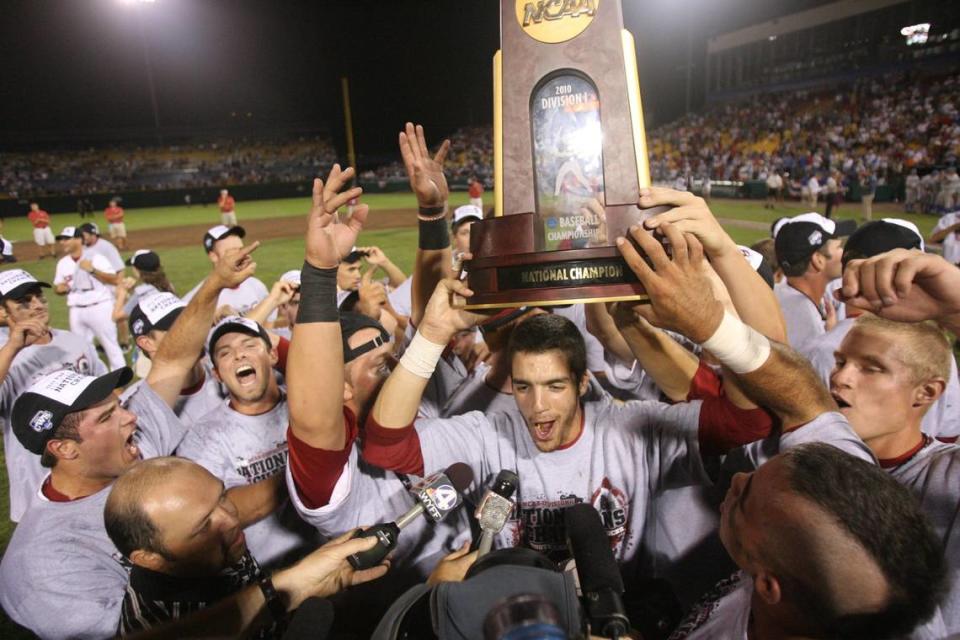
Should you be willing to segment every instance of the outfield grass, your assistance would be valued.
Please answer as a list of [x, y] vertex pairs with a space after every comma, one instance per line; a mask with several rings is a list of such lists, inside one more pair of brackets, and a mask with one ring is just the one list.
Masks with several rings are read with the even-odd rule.
[[[190, 208], [180, 205], [176, 206], [126, 210], [125, 223], [128, 231], [174, 227], [198, 224], [219, 225], [219, 209], [214, 205], [194, 205]], [[239, 221], [242, 225], [244, 220], [282, 218], [306, 213], [310, 206], [310, 197], [299, 198], [238, 202], [237, 211]], [[416, 207], [416, 200], [411, 193], [366, 194], [361, 199], [373, 209], [410, 209]], [[32, 228], [25, 216], [4, 219], [3, 236], [13, 242], [32, 241]], [[51, 224], [55, 233], [65, 226], [78, 225], [85, 221], [76, 213], [51, 214]], [[455, 207], [468, 202], [468, 195], [463, 192], [454, 192], [450, 198], [451, 206]], [[93, 220], [105, 228], [106, 222], [101, 212], [97, 212]], [[492, 195], [487, 195], [488, 201], [492, 204]]]
[[[710, 206], [718, 218], [736, 220], [742, 223], [726, 225], [727, 230], [738, 243], [748, 245], [768, 236], [769, 223], [782, 216], [797, 215], [805, 210], [793, 203], [772, 211], [763, 208], [760, 201], [714, 200]], [[217, 207], [195, 206], [189, 209], [182, 206], [127, 211], [126, 223], [129, 230], [160, 228], [203, 223], [218, 224], [219, 218]], [[268, 286], [285, 271], [300, 267], [303, 259], [303, 238], [265, 240], [254, 255], [258, 265], [256, 276]], [[191, 242], [183, 247], [160, 250], [165, 270], [180, 294], [186, 293], [209, 272], [210, 266], [205, 254]], [[416, 245], [416, 228], [404, 228], [363, 232], [357, 244], [379, 246], [406, 274], [412, 269]], [[245, 220], [286, 217], [306, 213], [309, 207], [308, 198], [239, 203], [238, 213], [241, 223]], [[6, 547], [13, 529], [9, 519], [8, 484], [5, 471], [0, 473], [0, 556]], [[402, 209], [415, 207], [416, 202], [411, 194], [372, 194], [363, 198], [374, 209]], [[933, 216], [905, 215], [895, 211], [894, 206], [875, 206], [875, 217], [894, 216], [911, 219], [927, 236], [937, 220]], [[4, 237], [11, 240], [32, 241], [30, 226], [24, 217], [5, 220]], [[56, 265], [52, 259], [17, 263], [14, 267], [26, 269], [39, 279], [51, 283]], [[51, 324], [56, 327], [69, 327], [65, 298], [50, 293]], [[32, 637], [19, 632], [0, 611], [0, 638], [15, 639]], [[81, 221], [77, 214], [52, 215], [54, 229]], [[840, 208], [840, 218], [859, 215], [859, 208], [850, 205]], [[458, 193], [451, 196], [453, 207], [467, 202], [466, 194]]]

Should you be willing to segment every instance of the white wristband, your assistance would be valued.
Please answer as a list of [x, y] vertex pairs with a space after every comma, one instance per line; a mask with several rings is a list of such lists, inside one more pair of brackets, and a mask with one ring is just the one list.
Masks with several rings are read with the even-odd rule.
[[736, 374], [743, 374], [750, 373], [760, 368], [768, 359], [771, 349], [770, 340], [725, 310], [722, 321], [712, 336], [702, 343], [702, 347], [710, 352], [724, 365]]
[[433, 373], [446, 345], [438, 345], [427, 339], [418, 331], [407, 347], [399, 363], [403, 367], [412, 374], [425, 379], [431, 378]]

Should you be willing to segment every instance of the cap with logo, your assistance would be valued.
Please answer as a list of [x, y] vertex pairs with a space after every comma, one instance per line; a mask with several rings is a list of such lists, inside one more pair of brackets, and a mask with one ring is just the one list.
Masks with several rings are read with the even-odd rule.
[[825, 245], [829, 240], [848, 235], [856, 229], [856, 221], [844, 220], [840, 224], [813, 211], [777, 221], [773, 229], [777, 259], [781, 268], [797, 266], [807, 261], [813, 253]]
[[160, 267], [160, 259], [157, 253], [150, 250], [137, 250], [126, 262], [127, 265], [132, 266], [142, 272], [156, 272]]
[[[391, 336], [380, 323], [364, 314], [352, 312], [344, 312], [340, 314], [340, 319], [344, 364], [348, 363], [360, 356], [389, 342]], [[378, 330], [379, 335], [364, 343], [353, 348], [349, 347], [349, 338], [359, 331], [368, 328]]]
[[84, 232], [94, 234], [98, 236], [101, 235], [97, 224], [92, 222], [87, 222], [82, 224], [79, 229], [82, 234]]
[[468, 204], [458, 207], [454, 212], [452, 225], [454, 228], [458, 227], [461, 223], [470, 220], [483, 220], [483, 212], [481, 208], [475, 205]]
[[159, 330], [164, 331], [169, 330], [186, 305], [180, 298], [168, 292], [162, 292], [146, 296], [140, 300], [130, 313], [128, 320], [131, 333], [135, 338], [146, 334], [153, 330]]
[[14, 433], [23, 446], [34, 454], [40, 455], [66, 415], [95, 405], [109, 397], [115, 389], [129, 383], [133, 375], [131, 368], [123, 367], [98, 377], [84, 375], [68, 370], [61, 370], [44, 376], [32, 384], [14, 403], [11, 420]]
[[68, 226], [63, 228], [63, 229], [60, 233], [55, 236], [56, 240], [60, 240], [78, 238], [82, 237], [81, 231], [76, 227], [72, 226]]
[[218, 225], [209, 229], [205, 234], [203, 238], [203, 246], [207, 252], [212, 251], [215, 242], [227, 236], [234, 235], [240, 238], [245, 237], [245, 230], [239, 226], [228, 227], [224, 225]]
[[208, 354], [212, 355], [217, 342], [224, 335], [237, 332], [261, 338], [266, 342], [269, 347], [272, 347], [272, 342], [270, 336], [264, 328], [258, 323], [251, 319], [238, 316], [227, 316], [214, 326], [209, 333], [207, 343]]
[[884, 252], [899, 248], [925, 250], [923, 238], [919, 230], [915, 224], [906, 220], [894, 218], [885, 218], [864, 224], [852, 234], [846, 243], [841, 260], [844, 267], [850, 260], [869, 258]]
[[5, 263], [10, 263], [17, 262], [13, 252], [13, 243], [2, 237], [0, 237], [0, 262]]
[[13, 269], [0, 272], [0, 300], [5, 299], [21, 299], [29, 290], [40, 287], [50, 288], [50, 284], [39, 281], [26, 271], [21, 269]]

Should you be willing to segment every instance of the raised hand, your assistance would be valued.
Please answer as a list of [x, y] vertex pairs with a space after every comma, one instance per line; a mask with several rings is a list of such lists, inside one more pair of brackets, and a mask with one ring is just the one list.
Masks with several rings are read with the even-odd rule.
[[443, 171], [443, 164], [450, 147], [450, 140], [445, 140], [435, 155], [431, 159], [425, 140], [423, 127], [407, 122], [404, 131], [399, 133], [399, 147], [411, 187], [417, 198], [420, 207], [439, 207], [445, 205], [449, 196], [449, 189]]
[[835, 293], [836, 298], [852, 306], [867, 310], [887, 319], [906, 322], [933, 320], [943, 321], [960, 313], [960, 270], [941, 257], [916, 250], [897, 249], [867, 259], [849, 261], [844, 270], [842, 288]]
[[357, 204], [347, 223], [340, 224], [336, 217], [336, 213], [339, 208], [362, 194], [362, 187], [353, 187], [341, 192], [353, 177], [355, 171], [352, 167], [342, 171], [339, 164], [335, 164], [331, 170], [326, 182], [318, 178], [313, 181], [312, 204], [308, 220], [305, 257], [306, 261], [314, 267], [325, 269], [336, 267], [343, 256], [347, 255], [355, 244], [358, 235], [368, 214], [368, 207], [364, 204]]
[[435, 344], [447, 344], [457, 332], [474, 326], [485, 316], [455, 307], [457, 297], [471, 297], [473, 293], [464, 282], [451, 278], [440, 281], [428, 302], [418, 330], [422, 335]]
[[386, 263], [389, 259], [379, 247], [372, 246], [370, 247], [357, 247], [357, 250], [366, 254], [365, 258], [369, 264], [376, 266], [380, 266]]
[[283, 280], [277, 280], [272, 286], [269, 295], [278, 306], [289, 302], [297, 290], [297, 286], [290, 282]]
[[670, 223], [681, 233], [688, 233], [697, 237], [708, 255], [715, 257], [727, 252], [737, 250], [736, 244], [721, 226], [710, 210], [705, 200], [689, 192], [657, 187], [653, 187], [640, 190], [639, 207], [650, 208], [663, 205], [672, 206], [671, 210], [652, 217], [644, 221], [643, 226], [648, 229], [656, 229], [665, 222]]
[[462, 582], [468, 570], [477, 561], [479, 550], [470, 551], [470, 544], [468, 540], [458, 549], [447, 555], [441, 560], [427, 579], [427, 585], [435, 585], [444, 582]]
[[380, 319], [382, 309], [387, 303], [387, 295], [386, 290], [382, 282], [372, 280], [373, 269], [368, 269], [362, 276], [360, 285], [358, 291], [358, 299], [356, 310], [361, 313], [376, 320]]
[[617, 238], [617, 246], [628, 265], [638, 277], [644, 286], [650, 299], [650, 313], [648, 318], [655, 326], [676, 331], [699, 343], [708, 339], [718, 327], [723, 316], [723, 305], [715, 297], [712, 283], [703, 270], [703, 247], [695, 236], [681, 233], [668, 221], [658, 226], [671, 244], [672, 256], [668, 257], [662, 245], [651, 234], [633, 226], [629, 234], [654, 265], [650, 267], [630, 241], [624, 238]]
[[9, 336], [6, 344], [18, 351], [34, 344], [39, 340], [45, 337], [48, 333], [46, 322], [38, 320], [26, 320], [19, 322], [12, 321], [12, 318], [8, 318]]
[[260, 242], [255, 242], [247, 246], [229, 250], [215, 264], [212, 276], [216, 284], [222, 289], [235, 287], [254, 274], [257, 265], [250, 256], [259, 246]]

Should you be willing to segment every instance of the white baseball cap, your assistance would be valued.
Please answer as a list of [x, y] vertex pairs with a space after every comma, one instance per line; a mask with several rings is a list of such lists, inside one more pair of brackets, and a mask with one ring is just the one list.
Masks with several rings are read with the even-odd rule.
[[459, 207], [454, 211], [453, 222], [453, 226], [456, 226], [467, 218], [474, 218], [477, 220], [483, 220], [483, 212], [481, 208], [475, 205], [468, 204]]
[[288, 282], [295, 285], [299, 287], [301, 283], [301, 270], [297, 269], [287, 271], [280, 276], [280, 280]]
[[39, 281], [26, 271], [22, 269], [13, 269], [0, 272], [0, 299], [19, 299], [30, 289], [36, 287], [41, 287], [50, 288], [50, 284]]
[[55, 235], [57, 240], [65, 239], [78, 238], [82, 237], [80, 231], [77, 227], [71, 226], [67, 226], [63, 228], [60, 234]]
[[239, 226], [228, 227], [224, 225], [218, 225], [209, 229], [205, 234], [203, 240], [203, 246], [208, 253], [213, 249], [215, 242], [230, 235], [235, 235], [240, 238], [245, 237], [245, 230]]

